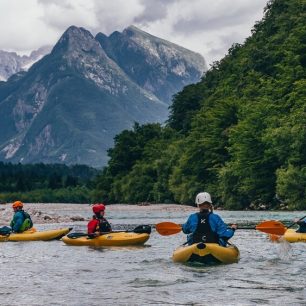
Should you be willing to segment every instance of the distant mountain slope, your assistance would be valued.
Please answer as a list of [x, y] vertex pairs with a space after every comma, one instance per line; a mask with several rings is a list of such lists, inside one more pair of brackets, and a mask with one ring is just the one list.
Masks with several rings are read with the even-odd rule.
[[152, 92], [160, 99], [170, 104], [173, 94], [179, 91], [186, 85], [197, 82], [200, 78], [205, 70], [207, 70], [205, 62], [201, 55], [169, 42], [151, 35], [139, 29], [134, 26], [130, 26], [121, 33], [115, 32], [108, 37], [101, 33], [97, 33], [96, 37], [107, 54], [111, 58], [123, 69], [128, 76], [140, 86], [147, 90]]
[[51, 51], [51, 46], [46, 46], [34, 51], [28, 56], [25, 55], [21, 56], [18, 55], [14, 52], [9, 52], [0, 50], [0, 81], [6, 81], [9, 77], [18, 72], [22, 70], [28, 70], [31, 66], [33, 64]]
[[106, 151], [113, 145], [113, 137], [122, 130], [131, 128], [135, 121], [140, 123], [157, 122], [163, 122], [168, 116], [168, 105], [159, 99], [151, 92], [140, 86], [125, 73], [114, 60], [109, 57], [96, 39], [85, 29], [72, 26], [63, 35], [50, 53], [31, 67], [28, 72], [21, 72], [13, 76], [6, 82], [0, 82], [0, 115], [2, 119], [0, 123], [0, 160], [26, 163], [41, 162], [50, 163], [61, 162], [69, 164], [82, 163], [97, 167], [105, 165], [107, 158]]

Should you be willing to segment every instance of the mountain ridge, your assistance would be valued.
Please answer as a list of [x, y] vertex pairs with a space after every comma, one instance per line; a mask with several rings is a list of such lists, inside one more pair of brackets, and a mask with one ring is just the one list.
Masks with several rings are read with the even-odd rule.
[[[116, 60], [112, 59], [97, 39], [86, 29], [74, 26], [70, 26], [54, 46], [51, 52], [37, 62], [25, 73], [21, 72], [10, 77], [7, 82], [0, 82], [0, 114], [4, 119], [0, 124], [0, 128], [3, 132], [0, 136], [0, 160], [6, 161], [28, 163], [40, 162], [51, 163], [61, 162], [68, 164], [83, 163], [97, 167], [105, 165], [107, 161], [107, 150], [113, 145], [113, 136], [125, 129], [130, 129], [134, 123], [164, 122], [167, 117], [169, 102], [158, 97], [154, 91], [134, 81]], [[141, 57], [146, 58], [150, 56], [142, 49]], [[203, 70], [203, 66], [198, 68], [198, 75]], [[167, 71], [171, 71], [174, 66], [169, 66]], [[160, 65], [167, 66], [161, 59]]]

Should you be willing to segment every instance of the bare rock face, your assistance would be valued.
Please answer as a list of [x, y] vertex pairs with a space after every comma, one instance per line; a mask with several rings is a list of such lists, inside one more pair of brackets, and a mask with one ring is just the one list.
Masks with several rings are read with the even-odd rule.
[[5, 81], [11, 77], [12, 75], [17, 73], [22, 70], [27, 71], [33, 64], [51, 51], [51, 46], [45, 46], [33, 51], [29, 56], [23, 55], [25, 56], [20, 56], [14, 52], [9, 52], [0, 50], [0, 81]]
[[85, 164], [96, 167], [104, 166], [108, 160], [107, 151], [113, 144], [113, 137], [123, 130], [132, 128], [135, 122], [142, 124], [156, 122], [162, 123], [168, 118], [168, 107], [171, 100], [171, 96], [188, 84], [198, 81], [206, 68], [204, 59], [200, 55], [171, 43], [148, 34], [134, 27], [130, 27], [121, 33], [115, 32], [108, 37], [100, 33], [95, 38], [87, 29], [71, 26], [64, 33], [50, 53], [37, 62], [26, 72], [20, 72], [11, 76], [7, 82], [0, 82], [0, 160], [10, 162], [33, 163], [41, 162], [48, 163]]
[[135, 81], [138, 85], [151, 92], [163, 101], [170, 104], [173, 95], [179, 91], [185, 86], [199, 81], [202, 75], [207, 69], [204, 58], [199, 54], [186, 49], [170, 42], [151, 35], [141, 30], [134, 26], [130, 26], [121, 33], [116, 31], [108, 37], [101, 33], [96, 34], [96, 38], [99, 42], [109, 57], [116, 62], [129, 77]]

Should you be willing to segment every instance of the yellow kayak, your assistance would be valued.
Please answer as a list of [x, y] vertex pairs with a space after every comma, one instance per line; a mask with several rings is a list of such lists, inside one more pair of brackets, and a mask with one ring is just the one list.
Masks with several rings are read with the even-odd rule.
[[87, 235], [83, 237], [70, 238], [71, 236], [66, 236], [62, 238], [63, 242], [68, 245], [81, 246], [91, 246], [95, 247], [106, 246], [124, 246], [141, 245], [145, 243], [149, 239], [150, 235], [147, 233], [122, 232], [109, 232], [111, 233], [103, 234], [94, 238], [89, 238]]
[[176, 249], [173, 254], [172, 258], [174, 262], [182, 262], [180, 263], [189, 262], [197, 262], [205, 264], [220, 263], [229, 264], [238, 262], [240, 258], [240, 254], [238, 249], [236, 246], [232, 245], [225, 247], [219, 245], [215, 243], [205, 243], [199, 242], [201, 243], [196, 243], [189, 246], [182, 246]]
[[291, 243], [300, 242], [306, 242], [306, 233], [299, 233], [297, 232], [293, 229], [287, 229], [284, 235], [284, 239], [289, 242]]
[[52, 230], [42, 231], [37, 231], [37, 230], [33, 228], [28, 230], [21, 233], [13, 233], [7, 236], [4, 236], [0, 235], [0, 242], [11, 241], [48, 241], [50, 240], [59, 239], [64, 236], [68, 234], [71, 229], [72, 228], [64, 228]]

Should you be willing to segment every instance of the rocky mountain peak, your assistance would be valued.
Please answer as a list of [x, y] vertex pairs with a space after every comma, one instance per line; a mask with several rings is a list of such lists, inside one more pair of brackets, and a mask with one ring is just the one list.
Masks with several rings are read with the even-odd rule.
[[148, 33], [140, 29], [133, 25], [130, 25], [130, 26], [125, 29], [124, 29], [122, 33], [125, 35], [131, 36], [136, 35], [150, 36], [154, 37], [155, 36], [151, 35]]
[[[25, 163], [38, 162], [59, 162], [68, 164], [83, 163], [99, 167], [107, 163], [107, 151], [113, 144], [113, 137], [123, 130], [131, 128], [134, 123], [164, 122], [168, 114], [168, 108], [172, 95], [181, 90], [184, 85], [199, 81], [203, 71], [204, 60], [200, 55], [153, 36], [132, 26], [121, 32], [115, 32], [108, 37], [101, 32], [95, 37], [84, 28], [71, 26], [63, 34], [49, 55], [38, 61], [34, 66], [21, 76], [16, 74], [6, 82], [0, 82], [0, 144], [0, 160]], [[189, 57], [197, 59], [200, 65], [193, 64]]]
[[81, 49], [81, 50], [89, 52], [89, 51], [98, 46], [92, 34], [87, 30], [81, 27], [71, 26], [63, 33], [63, 34], [55, 46], [54, 45], [53, 51], [58, 51], [60, 50], [66, 52], [72, 52], [77, 49]]
[[191, 83], [197, 82], [207, 68], [204, 58], [199, 54], [145, 32], [132, 25], [125, 29], [121, 33], [116, 31], [108, 37], [101, 33], [96, 36], [96, 41], [97, 39], [108, 56], [119, 65], [122, 70], [140, 86], [145, 89], [152, 92], [161, 100], [169, 104], [171, 103], [172, 95], [177, 92], [183, 87]]

